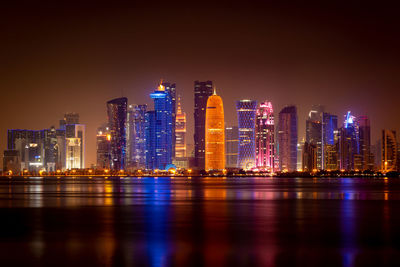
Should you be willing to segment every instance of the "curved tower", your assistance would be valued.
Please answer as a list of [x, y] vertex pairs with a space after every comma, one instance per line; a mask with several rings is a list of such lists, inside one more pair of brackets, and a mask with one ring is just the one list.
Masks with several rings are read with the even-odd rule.
[[256, 161], [255, 138], [255, 121], [256, 117], [257, 101], [253, 100], [241, 100], [236, 102], [236, 105], [238, 117], [239, 137], [238, 160], [238, 167], [242, 169], [248, 170], [256, 167]]
[[256, 166], [261, 169], [265, 170], [274, 171], [275, 148], [274, 121], [273, 107], [271, 102], [265, 101], [259, 105], [256, 115]]
[[214, 94], [208, 98], [207, 103], [206, 111], [205, 132], [206, 136], [205, 137], [205, 170], [223, 170], [225, 167], [225, 139], [224, 116], [224, 112], [222, 98], [216, 94], [214, 89]]

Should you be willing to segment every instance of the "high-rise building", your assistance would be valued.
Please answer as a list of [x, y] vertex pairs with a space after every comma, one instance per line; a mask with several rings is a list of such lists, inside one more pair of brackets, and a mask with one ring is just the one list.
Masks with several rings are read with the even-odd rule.
[[373, 170], [374, 168], [373, 160], [373, 156], [371, 152], [370, 125], [370, 121], [367, 116], [361, 116], [357, 118], [359, 127], [359, 152], [361, 156], [361, 170]]
[[195, 81], [194, 84], [194, 149], [195, 167], [199, 169], [205, 169], [205, 123], [206, 109], [208, 97], [213, 94], [213, 86], [212, 81], [204, 81], [206, 82]]
[[44, 152], [44, 166], [47, 171], [52, 172], [56, 171], [57, 167], [58, 159], [58, 154], [59, 156], [58, 149], [59, 149], [57, 135], [56, 129], [53, 127], [49, 128], [51, 129], [46, 129], [42, 131], [43, 146]]
[[226, 168], [237, 168], [238, 155], [239, 137], [239, 130], [237, 126], [233, 126], [229, 127], [225, 127], [225, 144]]
[[358, 122], [355, 117], [351, 115], [350, 111], [345, 115], [344, 126], [338, 130], [338, 154], [339, 168], [342, 170], [356, 170], [361, 168], [361, 159], [359, 149], [359, 129]]
[[175, 155], [176, 141], [175, 137], [176, 133], [176, 127], [175, 123], [176, 119], [176, 83], [162, 82], [162, 86], [163, 85], [165, 90], [170, 96], [171, 105], [172, 113], [171, 112], [172, 120], [172, 126], [171, 124], [172, 132], [172, 156], [174, 159]]
[[63, 119], [61, 120], [60, 121], [60, 129], [65, 129], [65, 125], [70, 124], [79, 124], [79, 115], [80, 114], [71, 112], [72, 113], [67, 113], [65, 114]]
[[205, 142], [206, 140], [205, 155], [205, 170], [221, 170], [225, 169], [225, 135], [224, 116], [224, 112], [222, 98], [216, 94], [215, 89], [213, 95], [209, 97], [207, 101], [206, 112], [206, 123], [205, 127], [206, 133]]
[[66, 169], [81, 169], [85, 168], [85, 125], [81, 124], [65, 124], [66, 132]]
[[279, 166], [281, 171], [296, 171], [297, 167], [297, 144], [298, 140], [297, 125], [297, 110], [295, 106], [287, 106], [282, 109], [279, 114], [278, 135], [278, 146], [279, 162]]
[[[338, 127], [337, 120], [337, 116], [329, 113], [323, 112], [322, 117], [322, 156], [321, 154], [322, 160], [322, 168], [328, 170], [336, 170], [337, 166], [337, 162], [332, 162], [336, 159], [337, 161], [337, 150], [335, 145], [337, 140]], [[336, 155], [333, 155], [334, 151], [336, 151]], [[326, 155], [327, 152], [330, 155]]]
[[239, 134], [238, 162], [238, 167], [245, 170], [249, 170], [256, 167], [256, 157], [255, 134], [256, 115], [257, 107], [257, 101], [253, 100], [241, 100], [236, 102], [236, 107], [238, 120]]
[[61, 167], [60, 161], [64, 159], [60, 154], [63, 150], [63, 145], [64, 143], [59, 140], [58, 136], [61, 132], [64, 136], [65, 130], [56, 130], [53, 128], [38, 131], [28, 130], [8, 130], [8, 145], [7, 143], [8, 150], [14, 150], [19, 152], [20, 171], [27, 170], [33, 172], [37, 172], [41, 170], [52, 172]]
[[324, 107], [320, 105], [316, 105], [312, 107], [312, 108], [306, 121], [306, 142], [309, 145], [314, 145], [316, 148], [316, 159], [317, 157], [316, 169], [323, 169], [323, 121]]
[[137, 169], [144, 169], [146, 162], [146, 151], [145, 128], [145, 116], [147, 109], [147, 105], [130, 105], [128, 109], [127, 119], [128, 123], [127, 127], [127, 163], [130, 168]]
[[256, 115], [256, 164], [257, 168], [274, 172], [275, 147], [275, 128], [273, 109], [271, 102], [265, 101], [259, 105]]
[[172, 163], [173, 154], [172, 127], [172, 100], [171, 95], [167, 92], [161, 83], [157, 90], [149, 95], [154, 101], [154, 111], [150, 111], [146, 113], [146, 169], [165, 169], [168, 165]]
[[303, 146], [302, 155], [302, 170], [305, 171], [313, 171], [317, 169], [317, 146], [313, 144], [309, 144], [308, 142], [305, 142]]
[[126, 159], [126, 133], [127, 111], [127, 98], [119, 98], [108, 101], [107, 104], [108, 121], [111, 137], [111, 169], [116, 170], [121, 170], [125, 169]]
[[381, 170], [385, 172], [394, 171], [398, 170], [397, 169], [397, 145], [396, 132], [397, 131], [384, 129], [383, 131], [382, 129], [382, 155]]
[[186, 113], [182, 111], [181, 105], [180, 98], [178, 98], [178, 103], [176, 116], [175, 125], [175, 158], [183, 158], [187, 157], [186, 130]]
[[109, 128], [107, 125], [103, 125], [105, 126], [102, 126], [97, 129], [96, 144], [97, 157], [96, 164], [97, 169], [102, 169], [100, 170], [109, 169], [111, 166], [111, 136]]

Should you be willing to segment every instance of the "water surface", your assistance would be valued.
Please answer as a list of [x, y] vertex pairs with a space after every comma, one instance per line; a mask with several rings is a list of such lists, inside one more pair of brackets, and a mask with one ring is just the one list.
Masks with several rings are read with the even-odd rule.
[[376, 179], [344, 178], [201, 178], [133, 177], [113, 178], [95, 177], [29, 178], [0, 178], [0, 266], [216, 266], [365, 266], [400, 265], [400, 180], [383, 178]]

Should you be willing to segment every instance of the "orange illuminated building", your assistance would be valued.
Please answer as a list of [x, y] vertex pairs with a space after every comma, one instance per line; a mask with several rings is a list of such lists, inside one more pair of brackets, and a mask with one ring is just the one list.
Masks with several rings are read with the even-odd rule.
[[175, 150], [175, 157], [178, 158], [182, 158], [186, 157], [186, 113], [182, 111], [181, 105], [180, 98], [178, 98], [178, 104], [176, 116], [176, 124], [175, 131], [176, 135]]
[[205, 130], [206, 136], [205, 140], [206, 144], [205, 149], [205, 170], [223, 170], [225, 167], [225, 142], [224, 119], [224, 115], [223, 102], [221, 97], [217, 95], [214, 88], [214, 94], [208, 98], [207, 102], [206, 115], [206, 121]]

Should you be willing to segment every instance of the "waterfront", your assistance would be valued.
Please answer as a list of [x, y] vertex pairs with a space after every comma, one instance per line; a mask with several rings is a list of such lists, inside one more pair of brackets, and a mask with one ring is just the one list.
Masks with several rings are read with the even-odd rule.
[[400, 180], [387, 178], [225, 178], [116, 177], [106, 179], [102, 177], [45, 177], [15, 178], [1, 177], [0, 182], [0, 261], [2, 266], [42, 265], [51, 266], [91, 266], [95, 265], [110, 266], [171, 266], [281, 266], [294, 265], [331, 266], [400, 265]]

